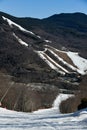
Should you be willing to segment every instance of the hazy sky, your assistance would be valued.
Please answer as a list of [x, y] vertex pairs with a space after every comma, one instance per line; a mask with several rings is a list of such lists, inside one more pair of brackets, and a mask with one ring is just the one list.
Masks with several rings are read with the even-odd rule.
[[47, 17], [54, 14], [65, 13], [80, 12], [86, 13], [87, 15], [87, 0], [0, 0], [0, 11], [2, 11], [10, 14], [15, 16], [24, 17], [24, 16], [31, 17], [42, 18]]

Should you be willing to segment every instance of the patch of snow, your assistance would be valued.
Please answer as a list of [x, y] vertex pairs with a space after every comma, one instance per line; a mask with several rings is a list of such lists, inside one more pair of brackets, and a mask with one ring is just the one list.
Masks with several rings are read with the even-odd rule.
[[52, 43], [52, 41], [48, 40], [43, 40], [48, 43]]
[[43, 52], [45, 53], [48, 49], [46, 47]]
[[49, 49], [46, 49], [50, 51], [48, 52], [51, 52], [57, 59], [70, 68], [75, 71], [77, 71], [77, 68], [76, 68], [65, 61], [56, 54], [56, 53]]
[[38, 54], [41, 58], [42, 59], [53, 69], [57, 71], [58, 71], [58, 68], [52, 64], [49, 60], [48, 61], [46, 57], [45, 57], [43, 52], [38, 51], [37, 54], [38, 52]]
[[[44, 53], [43, 51], [37, 51], [38, 54], [50, 67], [56, 71], [64, 75], [66, 71], [66, 73], [70, 73], [64, 68], [54, 61], [53, 59], [49, 57], [46, 53]], [[62, 69], [63, 71], [60, 71], [59, 68]], [[48, 57], [46, 58], [46, 57]], [[64, 71], [64, 72], [63, 72]]]
[[59, 68], [65, 72], [68, 73], [70, 72], [68, 71], [64, 68], [61, 66], [51, 58], [45, 53], [44, 53], [49, 60], [53, 63]]
[[61, 49], [62, 51], [66, 51], [67, 49], [67, 48], [63, 46]]
[[54, 101], [53, 106], [52, 104], [52, 108], [46, 109], [42, 109], [32, 112], [37, 114], [38, 112], [39, 114], [41, 113], [48, 114], [52, 114], [50, 113], [54, 114], [52, 113], [56, 114], [60, 114], [60, 108], [59, 108], [61, 103], [63, 102], [61, 101], [64, 101], [73, 96], [75, 95], [67, 94], [59, 94]]
[[15, 35], [17, 34], [13, 33], [13, 36], [17, 39], [20, 44], [25, 46], [28, 47], [28, 44], [22, 40], [17, 36]]
[[55, 108], [59, 111], [57, 112], [60, 113], [60, 108], [59, 107], [62, 101], [66, 100], [74, 95], [68, 94], [59, 94], [55, 100], [53, 104], [53, 108]]
[[33, 90], [43, 90], [41, 91], [46, 90], [54, 90], [55, 88], [54, 84], [53, 86], [52, 84], [51, 86], [47, 84], [37, 83], [28, 83], [27, 86]]
[[78, 69], [77, 70], [80, 74], [84, 75], [87, 74], [87, 59], [85, 59], [79, 56], [78, 53], [70, 52], [71, 51], [67, 52], [67, 54], [71, 59], [72, 61], [75, 65], [75, 67], [76, 65]]
[[41, 38], [42, 37], [37, 35], [37, 36], [40, 40]]
[[9, 25], [12, 29], [13, 25], [17, 27], [22, 31], [29, 33], [33, 35], [36, 35], [34, 33], [25, 29], [19, 25], [7, 18], [3, 16], [2, 17], [3, 19], [8, 22]]

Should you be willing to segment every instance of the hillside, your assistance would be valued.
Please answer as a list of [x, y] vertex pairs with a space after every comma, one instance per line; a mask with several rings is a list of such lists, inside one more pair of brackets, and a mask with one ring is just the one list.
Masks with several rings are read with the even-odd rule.
[[47, 39], [53, 42], [53, 46], [55, 46], [57, 48], [61, 47], [60, 48], [64, 47], [70, 50], [74, 51], [78, 51], [83, 57], [87, 58], [87, 47], [86, 43], [87, 39], [87, 15], [81, 13], [63, 14], [56, 14], [47, 18], [43, 19], [27, 18], [17, 18], [1, 12], [1, 15], [3, 15], [9, 18], [23, 27], [34, 32], [39, 35], [43, 37], [41, 38]]
[[[66, 105], [61, 104], [61, 111], [65, 112], [69, 112], [76, 111], [82, 99], [87, 96], [86, 91], [84, 97], [78, 92], [82, 89], [81, 85], [85, 90], [85, 84], [86, 80], [85, 75], [87, 75], [87, 46], [86, 42], [87, 38], [87, 29], [86, 31], [87, 25], [86, 23], [87, 19], [87, 15], [79, 13], [71, 14], [65, 14], [55, 15], [45, 19], [39, 20], [41, 19], [25, 18], [17, 18], [7, 14], [0, 12], [0, 98], [1, 106], [10, 109], [21, 111], [27, 111], [27, 112], [36, 110], [42, 108], [48, 108], [52, 107], [53, 102], [59, 93], [73, 94], [74, 98], [69, 100]], [[67, 111], [62, 109], [71, 101], [72, 101], [68, 107]], [[72, 107], [73, 102], [76, 103]], [[83, 93], [84, 96], [84, 90]]]

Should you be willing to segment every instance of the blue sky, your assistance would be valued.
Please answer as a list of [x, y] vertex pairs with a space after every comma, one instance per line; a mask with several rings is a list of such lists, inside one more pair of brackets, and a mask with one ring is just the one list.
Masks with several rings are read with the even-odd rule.
[[86, 13], [87, 15], [87, 0], [0, 0], [0, 11], [2, 11], [18, 17], [28, 17], [43, 18], [50, 16], [54, 14], [65, 13], [79, 12]]

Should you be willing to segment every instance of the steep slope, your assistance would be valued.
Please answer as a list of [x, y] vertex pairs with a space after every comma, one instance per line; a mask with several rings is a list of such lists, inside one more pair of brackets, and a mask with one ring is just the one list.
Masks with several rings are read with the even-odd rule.
[[27, 18], [17, 18], [10, 15], [6, 14], [2, 12], [0, 12], [1, 15], [6, 17], [10, 19], [23, 27], [34, 32], [38, 35], [42, 36], [44, 39], [48, 39], [49, 40], [54, 42], [50, 43], [50, 45], [52, 45], [56, 47], [58, 50], [58, 48], [62, 48], [62, 49], [66, 48], [70, 50], [78, 52], [85, 58], [87, 58], [87, 43], [86, 45], [87, 37], [87, 15], [86, 15], [82, 13], [62, 14], [56, 14], [47, 18], [43, 19]]
[[[58, 44], [54, 41], [55, 42], [51, 41], [53, 39], [45, 39], [44, 34], [39, 35], [36, 33], [31, 31], [30, 29], [28, 30], [21, 26], [18, 22], [20, 23], [20, 19], [11, 16], [3, 13], [0, 13], [0, 65], [0, 71], [1, 77], [0, 84], [4, 83], [2, 84], [4, 85], [0, 85], [1, 94], [0, 96], [1, 100], [0, 101], [2, 106], [6, 107], [9, 109], [13, 109], [21, 111], [31, 111], [36, 110], [40, 108], [47, 108], [51, 107], [53, 102], [56, 97], [60, 92], [69, 94], [72, 93], [74, 94], [78, 92], [79, 88], [79, 84], [83, 75], [87, 74], [87, 60], [81, 57], [78, 53], [70, 51], [69, 51], [63, 47], [65, 51], [59, 49], [60, 43]], [[76, 110], [79, 104], [78, 103], [74, 110]], [[80, 66], [79, 64], [78, 64], [77, 59], [79, 59]], [[41, 24], [43, 24], [43, 21], [46, 22], [44, 21], [46, 20], [42, 20]], [[25, 20], [24, 18], [24, 22], [25, 24]], [[51, 95], [51, 97], [48, 96]], [[74, 49], [73, 47], [72, 50]]]
[[[52, 75], [53, 72], [50, 73], [50, 74], [47, 72], [52, 70], [38, 57], [38, 55], [34, 52], [34, 48], [38, 50], [40, 48], [41, 48], [39, 44], [44, 42], [42, 39], [38, 38], [35, 34], [31, 32], [26, 30], [19, 25], [13, 22], [9, 19], [8, 19], [3, 16], [1, 16], [1, 20], [2, 22], [0, 26], [1, 27], [0, 32], [1, 37], [0, 42], [0, 74], [1, 78], [0, 83], [1, 84], [0, 87], [1, 92], [0, 96], [0, 100], [2, 107], [6, 107], [9, 109], [13, 109], [21, 111], [30, 111], [38, 109], [42, 107], [51, 107], [53, 101], [57, 95], [58, 93], [58, 89], [55, 85], [53, 88], [53, 86], [49, 88], [49, 85], [39, 84], [36, 83], [44, 83], [44, 81], [46, 82], [48, 78]], [[54, 93], [50, 99], [46, 100], [43, 98], [52, 93]], [[38, 87], [39, 86], [43, 89], [39, 89]], [[33, 102], [33, 110], [32, 107], [32, 103], [30, 102]], [[34, 87], [34, 86], [37, 86], [35, 90]], [[10, 79], [9, 77], [10, 75]], [[39, 98], [39, 102], [38, 100]], [[37, 103], [38, 101], [38, 105]]]

